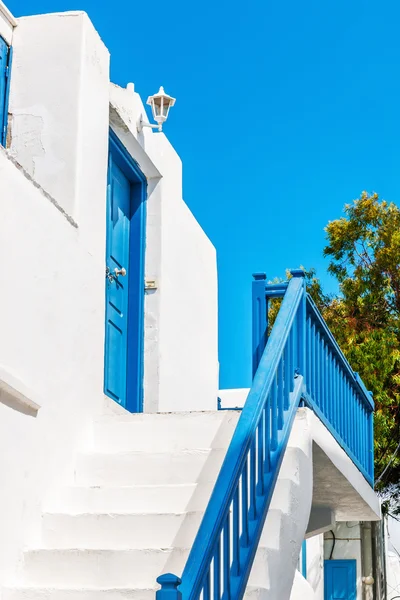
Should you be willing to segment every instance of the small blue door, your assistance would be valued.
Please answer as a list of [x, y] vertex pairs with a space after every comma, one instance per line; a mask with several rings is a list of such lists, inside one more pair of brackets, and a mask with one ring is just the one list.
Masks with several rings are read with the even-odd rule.
[[325, 591], [324, 600], [356, 600], [357, 593], [356, 586], [356, 560], [324, 560], [324, 585]]
[[105, 393], [132, 413], [142, 411], [143, 343], [144, 248], [145, 178], [114, 134], [111, 132], [108, 173], [107, 214], [106, 268], [106, 317], [105, 346]]
[[0, 144], [5, 146], [6, 140], [7, 116], [7, 101], [9, 78], [10, 49], [1, 36], [0, 39]]

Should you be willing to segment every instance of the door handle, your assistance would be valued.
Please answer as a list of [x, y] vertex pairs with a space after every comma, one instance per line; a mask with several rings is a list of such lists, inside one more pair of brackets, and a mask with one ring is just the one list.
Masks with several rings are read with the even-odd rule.
[[115, 268], [113, 274], [111, 271], [109, 267], [107, 265], [106, 270], [106, 277], [109, 281], [111, 283], [117, 280], [119, 276], [121, 276], [125, 277], [127, 273], [126, 269], [123, 266], [121, 269]]

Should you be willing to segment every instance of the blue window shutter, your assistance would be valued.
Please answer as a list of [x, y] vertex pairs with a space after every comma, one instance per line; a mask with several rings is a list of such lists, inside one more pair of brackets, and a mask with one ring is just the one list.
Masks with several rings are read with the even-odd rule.
[[0, 144], [4, 146], [6, 145], [6, 139], [8, 115], [8, 101], [10, 73], [11, 50], [3, 39], [0, 36]]

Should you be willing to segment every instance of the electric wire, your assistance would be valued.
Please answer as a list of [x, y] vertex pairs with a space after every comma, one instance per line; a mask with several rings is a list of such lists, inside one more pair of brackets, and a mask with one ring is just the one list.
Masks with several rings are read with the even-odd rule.
[[375, 482], [375, 488], [377, 485], [382, 479], [388, 470], [397, 454], [400, 448], [400, 441], [399, 444], [397, 446], [395, 451], [390, 459], [389, 463], [387, 465], [384, 470], [379, 477]]

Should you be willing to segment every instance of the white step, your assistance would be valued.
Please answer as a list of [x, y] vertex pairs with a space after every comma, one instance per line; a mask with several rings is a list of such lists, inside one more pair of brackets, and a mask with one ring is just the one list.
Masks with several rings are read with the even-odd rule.
[[193, 449], [195, 450], [182, 450], [177, 452], [151, 453], [131, 452], [127, 453], [105, 454], [93, 453], [78, 456], [75, 476], [76, 484], [91, 486], [114, 486], [187, 484], [199, 481], [214, 481], [218, 474], [225, 455], [225, 450]]
[[[107, 589], [94, 589], [42, 588], [20, 587], [18, 588], [9, 588], [3, 589], [2, 600], [155, 600], [155, 589], [125, 589], [121, 588]], [[267, 600], [268, 589], [263, 588], [248, 586], [245, 596], [245, 600]]]
[[110, 588], [95, 589], [81, 588], [76, 589], [62, 588], [47, 588], [19, 587], [17, 588], [7, 588], [2, 590], [2, 600], [155, 600], [155, 589], [138, 589]]
[[112, 550], [119, 549], [156, 549], [174, 547], [187, 548], [191, 545], [200, 524], [202, 517], [202, 512], [175, 514], [85, 514], [78, 515], [60, 514], [44, 514], [42, 521], [42, 538], [44, 547], [50, 549], [67, 549], [71, 548]]
[[109, 415], [98, 420], [94, 426], [95, 451], [102, 452], [133, 452], [138, 451], [147, 452], [169, 452], [183, 449], [198, 448], [227, 447], [240, 414], [236, 411], [215, 411], [211, 412], [174, 413], [122, 415]]
[[80, 486], [60, 488], [49, 497], [45, 503], [45, 511], [51, 513], [60, 512], [67, 512], [71, 514], [79, 514], [84, 512], [101, 513], [122, 513], [126, 512], [137, 513], [167, 513], [171, 512], [180, 513], [186, 510], [196, 488], [196, 484], [159, 485], [142, 485], [119, 487], [96, 486], [90, 487]]
[[[186, 563], [189, 553], [189, 549], [169, 549], [117, 550], [81, 550], [77, 549], [63, 550], [48, 550], [44, 549], [27, 551], [24, 556], [23, 586], [54, 588], [64, 587], [73, 588], [130, 588], [134, 589], [143, 588], [148, 589], [155, 586], [157, 577], [162, 573], [171, 572], [180, 576]], [[274, 549], [259, 547], [253, 565], [249, 581], [249, 585], [269, 588], [269, 559], [278, 560], [279, 552]]]
[[[165, 565], [171, 554], [171, 549], [147, 550], [49, 550], [42, 549], [24, 552], [23, 584], [31, 586], [59, 587], [134, 588], [151, 588], [155, 586], [156, 578], [165, 571]], [[187, 555], [187, 550], [180, 559], [178, 551], [173, 551], [177, 558], [170, 563], [174, 566], [177, 562], [180, 569]]]
[[278, 479], [274, 491], [271, 501], [270, 507], [269, 511], [276, 510], [281, 510], [283, 513], [288, 514], [290, 513], [293, 501], [296, 501], [298, 493], [298, 484], [291, 479]]
[[269, 595], [269, 590], [266, 588], [250, 586], [248, 586], [246, 590], [244, 598], [247, 600], [272, 600]]
[[279, 473], [279, 479], [289, 479], [298, 484], [300, 484], [300, 475], [304, 468], [309, 468], [310, 464], [310, 459], [301, 448], [297, 447], [289, 446], [286, 449]]

